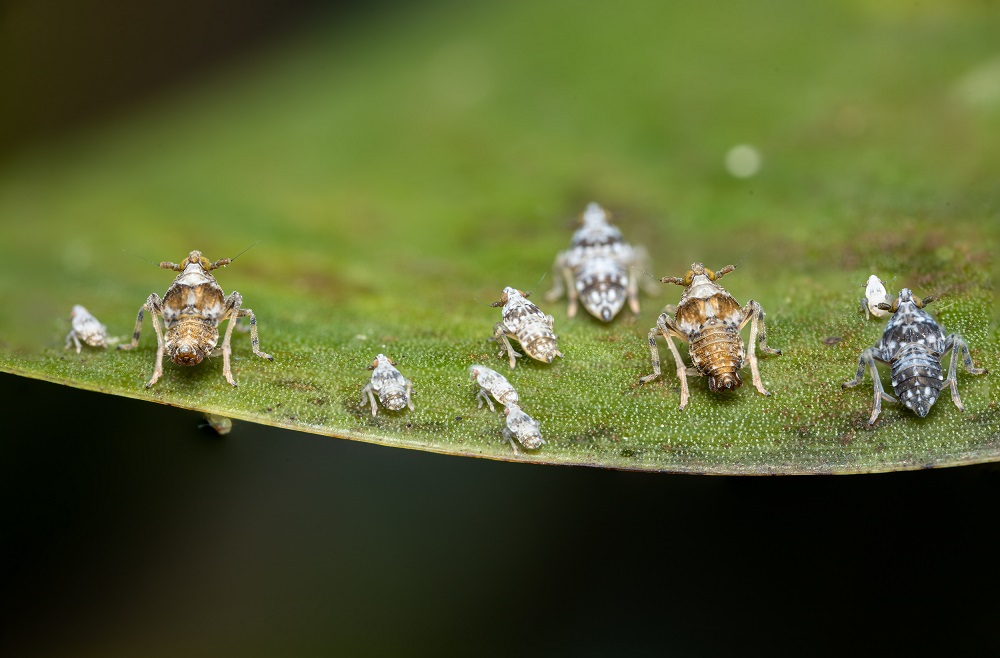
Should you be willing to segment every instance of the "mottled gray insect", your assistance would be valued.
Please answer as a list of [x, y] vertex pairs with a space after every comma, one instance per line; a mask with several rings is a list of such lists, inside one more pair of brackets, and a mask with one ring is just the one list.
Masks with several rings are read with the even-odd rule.
[[[957, 387], [956, 357], [961, 356], [966, 371], [972, 374], [985, 374], [987, 370], [974, 367], [968, 345], [957, 333], [945, 334], [941, 326], [922, 309], [933, 300], [933, 295], [922, 299], [913, 295], [909, 289], [903, 288], [892, 305], [881, 303], [879, 308], [893, 313], [879, 342], [861, 353], [855, 378], [842, 384], [844, 388], [857, 386], [863, 381], [865, 366], [869, 368], [874, 384], [874, 403], [868, 425], [874, 425], [880, 413], [882, 399], [892, 402], [898, 401], [886, 393], [880, 380], [876, 361], [890, 365], [893, 389], [902, 404], [921, 417], [925, 417], [945, 386], [950, 385], [953, 402], [960, 411], [964, 411]], [[943, 374], [942, 359], [947, 350], [953, 350], [946, 379]]]
[[648, 256], [644, 248], [632, 246], [625, 242], [620, 230], [609, 222], [610, 216], [598, 203], [589, 203], [581, 217], [582, 226], [573, 235], [570, 248], [560, 253], [554, 263], [554, 286], [546, 295], [546, 301], [555, 301], [565, 293], [568, 299], [567, 315], [571, 318], [576, 315], [578, 300], [595, 317], [605, 322], [611, 321], [619, 312], [627, 299], [633, 313], [639, 314], [638, 284], [637, 269], [648, 269]]
[[504, 376], [489, 368], [481, 365], [471, 365], [469, 370], [472, 379], [481, 387], [477, 394], [478, 408], [482, 407], [484, 402], [488, 404], [491, 412], [496, 410], [489, 396], [490, 395], [504, 406], [517, 405], [519, 401], [518, 394], [514, 388]]
[[[675, 360], [677, 374], [681, 384], [680, 410], [685, 408], [689, 396], [687, 376], [707, 376], [710, 390], [714, 392], [739, 388], [742, 382], [738, 372], [747, 362], [751, 367], [753, 385], [762, 395], [771, 395], [763, 386], [755, 351], [758, 341], [762, 353], [780, 355], [782, 351], [768, 347], [763, 310], [758, 302], [751, 300], [742, 308], [732, 295], [717, 283], [718, 279], [735, 270], [735, 266], [729, 265], [716, 272], [706, 268], [700, 263], [693, 263], [685, 278], [663, 277], [662, 282], [685, 286], [679, 305], [667, 308], [658, 318], [657, 326], [650, 329], [648, 337], [654, 373], [640, 378], [640, 384], [652, 381], [661, 375], [660, 362], [656, 342], [657, 335], [662, 334]], [[689, 353], [694, 367], [686, 368], [672, 339], [676, 338], [689, 343]], [[740, 332], [750, 322], [749, 348], [745, 351]]]
[[889, 315], [889, 311], [880, 307], [881, 304], [890, 305], [893, 300], [889, 297], [885, 287], [885, 284], [880, 278], [873, 274], [869, 278], [866, 284], [865, 296], [861, 300], [860, 304], [862, 312], [869, 318], [873, 316], [877, 318], [883, 318]]
[[106, 325], [101, 324], [83, 305], [74, 305], [71, 314], [71, 330], [66, 337], [65, 349], [69, 348], [71, 344], [75, 344], [76, 353], [81, 353], [81, 341], [89, 346], [105, 348], [108, 341]]
[[[534, 304], [527, 300], [528, 294], [511, 287], [505, 287], [502, 293], [500, 301], [492, 303], [493, 308], [502, 306], [502, 320], [495, 325], [493, 338], [505, 348], [511, 369], [515, 368], [516, 363], [515, 359], [521, 355], [512, 348], [507, 336], [516, 338], [525, 352], [534, 359], [549, 363], [557, 356], [563, 357], [557, 346], [557, 338], [553, 331], [554, 321], [552, 315], [546, 315]], [[501, 349], [498, 356], [503, 357], [505, 349]]]
[[370, 402], [373, 417], [377, 415], [376, 394], [378, 399], [385, 408], [396, 412], [406, 406], [413, 411], [414, 407], [412, 400], [412, 382], [401, 374], [395, 367], [396, 363], [379, 353], [368, 369], [374, 371], [369, 380], [362, 390], [362, 397], [359, 406], [365, 406], [366, 400]]
[[[118, 346], [123, 350], [130, 350], [138, 345], [144, 312], [149, 312], [158, 343], [154, 373], [145, 388], [153, 386], [162, 374], [163, 357], [165, 352], [176, 365], [194, 366], [213, 353], [219, 338], [218, 326], [225, 320], [229, 320], [222, 347], [224, 377], [233, 387], [237, 386], [231, 371], [231, 338], [237, 319], [249, 316], [252, 350], [255, 355], [273, 362], [272, 356], [260, 351], [255, 314], [252, 310], [242, 307], [242, 295], [234, 291], [227, 297], [210, 271], [230, 264], [233, 259], [226, 258], [211, 262], [195, 249], [180, 264], [161, 262], [158, 267], [180, 272], [161, 300], [155, 293], [149, 295], [146, 302], [139, 310], [131, 344]], [[165, 339], [158, 318], [162, 317], [166, 330]]]
[[533, 419], [517, 405], [511, 404], [505, 407], [506, 425], [502, 432], [505, 439], [510, 443], [515, 455], [519, 453], [514, 438], [525, 448], [529, 450], [538, 450], [545, 442], [541, 436], [538, 422]]

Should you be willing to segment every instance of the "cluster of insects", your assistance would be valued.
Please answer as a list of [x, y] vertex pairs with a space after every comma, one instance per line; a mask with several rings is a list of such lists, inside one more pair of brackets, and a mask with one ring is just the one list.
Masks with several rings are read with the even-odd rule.
[[515, 439], [525, 448], [531, 450], [539, 449], [544, 443], [538, 422], [521, 409], [518, 393], [503, 375], [485, 366], [472, 364], [469, 368], [471, 379], [475, 381], [479, 387], [477, 395], [478, 407], [482, 408], [484, 402], [488, 404], [490, 411], [496, 411], [490, 396], [505, 407], [504, 411], [506, 427], [502, 431], [502, 435], [509, 443], [515, 454], [518, 454]]
[[[683, 277], [663, 277], [659, 282], [683, 287], [678, 304], [666, 306], [647, 336], [653, 372], [638, 379], [643, 385], [663, 376], [657, 340], [661, 335], [672, 357], [680, 387], [679, 408], [683, 411], [690, 401], [689, 377], [705, 377], [710, 392], [735, 391], [742, 386], [740, 371], [749, 366], [752, 384], [760, 395], [769, 396], [760, 374], [759, 355], [781, 356], [781, 351], [768, 345], [764, 309], [752, 298], [743, 306], [719, 282], [737, 268], [733, 264], [714, 271], [695, 261]], [[901, 402], [920, 417], [926, 416], [942, 391], [949, 387], [956, 408], [964, 410], [957, 384], [958, 360], [970, 375], [987, 373], [973, 364], [968, 344], [958, 333], [947, 333], [924, 309], [934, 296], [920, 298], [904, 287], [895, 300], [888, 296], [885, 282], [873, 274], [867, 281], [859, 310], [869, 319], [889, 318], [879, 342], [860, 353], [855, 378], [842, 383], [844, 389], [861, 384], [867, 367], [873, 379], [874, 399], [868, 424], [875, 425], [884, 401]], [[237, 291], [226, 295], [211, 272], [233, 262], [229, 257], [212, 262], [195, 249], [181, 263], [163, 262], [158, 266], [178, 273], [162, 298], [152, 292], [138, 311], [131, 342], [117, 347], [126, 351], [138, 347], [143, 320], [148, 313], [158, 342], [152, 375], [145, 387], [151, 387], [162, 377], [164, 355], [177, 365], [192, 366], [221, 351], [223, 377], [235, 388], [231, 364], [231, 337], [240, 319], [248, 318], [253, 354], [273, 362], [273, 358], [260, 350], [255, 315]], [[566, 295], [568, 318], [574, 318], [580, 304], [597, 320], [610, 323], [627, 303], [632, 313], [639, 313], [639, 290], [648, 257], [644, 248], [627, 243], [605, 209], [593, 202], [587, 206], [569, 247], [554, 258], [555, 284], [545, 297], [550, 303]], [[554, 329], [554, 318], [527, 299], [531, 295], [508, 285], [492, 307], [501, 307], [501, 320], [495, 324], [492, 337], [513, 371], [521, 354], [511, 345], [513, 339], [528, 357], [547, 364], [562, 356]], [[518, 392], [504, 376], [487, 366], [471, 365], [468, 372], [477, 385], [477, 403], [495, 412], [494, 400], [504, 407], [503, 437], [517, 455], [519, 446], [536, 451], [544, 445], [539, 423], [522, 409]], [[367, 369], [373, 371], [361, 390], [360, 407], [370, 406], [373, 419], [380, 407], [390, 411], [413, 410], [413, 384], [385, 354], [378, 354]], [[117, 341], [87, 309], [77, 304], [72, 310], [66, 344], [80, 353], [83, 345], [102, 348]], [[879, 377], [878, 362], [889, 366], [894, 397], [887, 393]], [[219, 433], [229, 432], [228, 418], [205, 415]], [[687, 344], [690, 366], [683, 360], [676, 341]], [[220, 345], [220, 324], [229, 321]], [[951, 350], [947, 374], [942, 359]], [[749, 339], [744, 343], [742, 331], [749, 326]]]

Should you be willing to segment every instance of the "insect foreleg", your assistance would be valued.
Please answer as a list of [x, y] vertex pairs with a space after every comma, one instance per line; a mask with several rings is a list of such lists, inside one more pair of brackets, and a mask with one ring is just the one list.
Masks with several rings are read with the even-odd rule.
[[[510, 335], [502, 321], [495, 324], [495, 330], [493, 339], [501, 343], [509, 358], [510, 368], [514, 369], [516, 365], [516, 357], [523, 356], [512, 348], [507, 336]], [[502, 348], [498, 356], [502, 357], [505, 354]]]
[[158, 319], [162, 312], [162, 300], [154, 293], [148, 297], [146, 302], [138, 312], [132, 340], [128, 345], [118, 345], [118, 350], [130, 350], [136, 347], [139, 341], [144, 312], [149, 311], [151, 322], [157, 337], [158, 345], [153, 376], [145, 386], [149, 388], [154, 385], [162, 373], [162, 362], [165, 349], [163, 335]]
[[640, 379], [640, 383], [646, 383], [655, 379], [661, 375], [660, 362], [655, 340], [657, 334], [662, 334], [674, 358], [676, 367], [676, 373], [680, 381], [681, 389], [680, 409], [684, 409], [688, 401], [689, 393], [687, 381], [688, 369], [683, 362], [673, 340], [674, 336], [686, 340], [672, 318], [664, 313], [658, 319], [656, 327], [650, 330], [648, 337], [651, 351], [654, 373]]
[[377, 406], [375, 397], [372, 388], [370, 384], [366, 384], [361, 391], [362, 395], [359, 407], [365, 406], [367, 395], [367, 401], [370, 401], [373, 417], [377, 416]]
[[874, 425], [881, 410], [881, 403], [883, 399], [890, 402], [897, 402], [897, 400], [886, 393], [882, 385], [875, 360], [884, 361], [876, 348], [869, 348], [860, 353], [858, 369], [854, 378], [842, 384], [842, 388], [854, 387], [862, 382], [866, 365], [869, 369], [874, 383], [874, 399], [871, 417], [868, 422], [869, 425]]

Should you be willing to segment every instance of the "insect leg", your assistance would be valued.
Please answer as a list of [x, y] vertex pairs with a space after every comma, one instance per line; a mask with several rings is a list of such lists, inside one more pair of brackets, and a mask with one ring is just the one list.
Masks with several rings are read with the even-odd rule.
[[[240, 309], [237, 317], [231, 320], [230, 325], [234, 324], [239, 318], [250, 317], [249, 331], [251, 335], [252, 350], [255, 355], [273, 361], [273, 357], [260, 351], [258, 333], [256, 319], [252, 309]], [[236, 324], [237, 330], [240, 330], [240, 325]]]
[[945, 383], [950, 385], [953, 402], [960, 411], [964, 411], [964, 406], [960, 399], [957, 386], [957, 359], [962, 358], [964, 368], [971, 374], [987, 374], [986, 369], [974, 367], [968, 345], [957, 333], [952, 333], [946, 339], [945, 351], [952, 350], [947, 379]]
[[502, 434], [504, 438], [508, 441], [513, 451], [514, 455], [518, 455], [519, 453], [514, 438], [514, 434], [510, 429], [506, 427], [502, 429]]
[[485, 388], [481, 388], [477, 394], [478, 408], [482, 408], [484, 401], [488, 404], [490, 411], [495, 411], [494, 403], [490, 399]]
[[754, 300], [749, 300], [747, 304], [743, 309], [743, 319], [740, 325], [740, 330], [749, 322], [751, 327], [748, 348], [746, 357], [751, 369], [753, 386], [763, 395], [770, 396], [769, 392], [764, 388], [759, 370], [756, 349], [758, 341], [758, 329], [760, 348], [764, 353], [781, 355], [780, 350], [769, 348], [766, 343], [766, 328], [764, 324], [764, 313], [759, 303]]
[[[508, 335], [514, 336], [508, 332], [505, 326], [501, 321], [495, 324], [495, 330], [493, 339], [502, 344], [506, 351], [509, 358], [510, 368], [514, 369], [516, 365], [516, 357], [523, 356], [513, 349], [508, 339]], [[505, 351], [502, 348], [498, 356], [503, 357]]]
[[231, 371], [231, 336], [234, 329], [235, 321], [240, 315], [242, 301], [242, 297], [239, 292], [233, 291], [225, 300], [225, 311], [222, 318], [229, 320], [222, 344], [223, 362], [223, 374], [228, 383], [235, 387], [237, 386]]
[[375, 398], [372, 391], [372, 388], [370, 384], [366, 384], [362, 389], [362, 398], [359, 407], [365, 406], [366, 400], [366, 394], [368, 400], [370, 403], [373, 417], [377, 416], [377, 406]]
[[405, 383], [406, 395], [406, 399], [407, 405], [410, 410], [414, 410], [414, 406], [412, 402], [412, 381], [408, 379], [404, 378]]
[[881, 403], [883, 399], [895, 403], [896, 399], [886, 393], [882, 385], [875, 360], [884, 361], [876, 348], [869, 348], [860, 353], [858, 369], [854, 378], [842, 384], [842, 388], [854, 387], [862, 382], [864, 374], [865, 366], [869, 367], [874, 383], [874, 399], [871, 417], [868, 422], [869, 425], [874, 425], [881, 410]]
[[81, 345], [79, 339], [77, 338], [75, 330], [71, 330], [67, 335], [64, 349], [70, 349], [71, 342], [75, 344], [76, 352], [78, 355], [81, 351]]

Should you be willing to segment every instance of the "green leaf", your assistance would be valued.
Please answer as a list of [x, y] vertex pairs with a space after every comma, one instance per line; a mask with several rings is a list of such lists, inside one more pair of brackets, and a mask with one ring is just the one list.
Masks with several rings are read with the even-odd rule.
[[[661, 3], [566, 3], [552, 1], [428, 9], [399, 23], [359, 32], [329, 24], [274, 54], [102, 132], [9, 161], [0, 178], [0, 214], [6, 224], [0, 250], [0, 370], [297, 430], [458, 455], [647, 470], [751, 474], [879, 471], [1000, 460], [999, 378], [959, 374], [964, 414], [945, 395], [924, 420], [892, 404], [870, 430], [871, 384], [840, 390], [883, 327], [857, 312], [863, 284], [871, 272], [919, 294], [942, 293], [935, 310], [944, 326], [968, 339], [976, 365], [998, 370], [996, 171], [1000, 170], [1000, 97], [990, 86], [996, 13], [970, 4], [920, 13], [873, 9], [875, 2], [820, 8], [794, 3], [676, 7]], [[585, 314], [568, 320], [564, 302], [539, 304], [554, 315], [564, 360], [548, 365], [524, 359], [509, 372], [489, 338], [500, 311], [486, 307], [506, 285], [530, 289], [569, 241], [572, 217], [593, 199], [612, 209], [628, 239], [650, 249], [655, 276], [681, 276], [695, 259], [715, 268], [741, 262], [724, 283], [741, 302], [756, 298], [766, 310], [770, 344], [785, 353], [760, 362], [769, 399], [747, 387], [719, 396], [694, 379], [688, 409], [678, 410], [678, 383], [661, 342], [666, 378], [639, 388], [637, 379], [651, 370], [645, 337], [664, 303], [676, 303], [680, 289], [671, 285], [606, 326]], [[163, 295], [173, 276], [123, 253], [176, 262], [194, 248], [214, 259], [233, 255], [258, 239], [261, 243], [217, 275], [226, 293], [237, 289], [257, 315], [262, 346], [275, 363], [253, 357], [246, 334], [234, 336], [235, 390], [222, 379], [220, 358], [189, 369], [166, 363], [163, 378], [147, 392], [156, 342], [147, 320], [138, 350], [63, 350], [70, 307], [83, 303], [120, 338], [128, 339], [137, 310], [151, 292]], [[541, 450], [514, 455], [501, 438], [502, 415], [478, 409], [466, 368], [480, 362], [507, 374], [548, 441]], [[358, 405], [369, 362], [382, 351], [415, 383], [414, 411], [370, 413]], [[725, 154], [737, 144], [750, 144], [763, 156], [759, 172], [746, 179], [727, 174]]]

